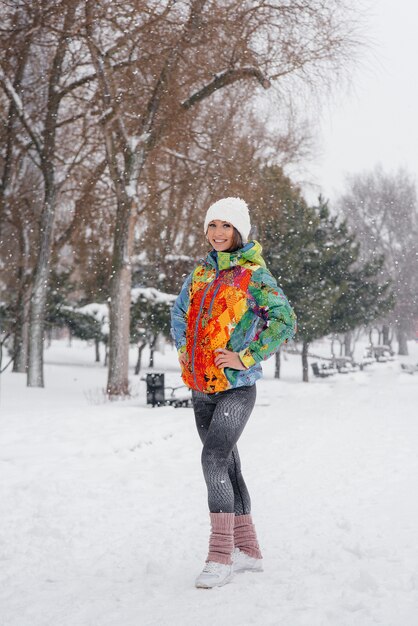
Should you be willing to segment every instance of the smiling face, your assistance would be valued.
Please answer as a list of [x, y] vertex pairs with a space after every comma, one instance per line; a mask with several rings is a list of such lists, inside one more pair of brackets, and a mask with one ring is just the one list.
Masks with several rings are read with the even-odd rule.
[[213, 220], [208, 223], [207, 236], [209, 242], [215, 250], [221, 252], [228, 251], [232, 245], [234, 237], [234, 227], [228, 222], [217, 220]]

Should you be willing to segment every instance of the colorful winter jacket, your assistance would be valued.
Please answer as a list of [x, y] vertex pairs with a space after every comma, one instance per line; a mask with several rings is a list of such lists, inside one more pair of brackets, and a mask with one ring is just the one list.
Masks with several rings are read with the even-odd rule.
[[[260, 361], [267, 359], [279, 349], [280, 345], [293, 337], [296, 331], [296, 317], [285, 296], [266, 266], [261, 254], [262, 248], [258, 242], [252, 241], [234, 253], [212, 251], [196, 267], [185, 281], [172, 309], [171, 318], [171, 332], [179, 354], [187, 353], [187, 365], [181, 369], [183, 381], [190, 388], [207, 393], [219, 392], [234, 387], [251, 385], [262, 376]], [[217, 368], [214, 362], [216, 348], [224, 348], [239, 353], [240, 359], [247, 369]]]

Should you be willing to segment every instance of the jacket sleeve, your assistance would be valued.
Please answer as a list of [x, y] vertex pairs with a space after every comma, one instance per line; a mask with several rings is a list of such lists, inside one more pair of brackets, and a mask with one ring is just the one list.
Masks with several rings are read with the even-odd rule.
[[187, 318], [190, 301], [190, 288], [192, 281], [193, 271], [185, 280], [178, 296], [174, 302], [171, 312], [171, 335], [174, 341], [179, 354], [179, 355], [185, 351], [186, 347], [186, 336]]
[[245, 349], [239, 352], [240, 359], [247, 368], [273, 355], [281, 346], [296, 334], [296, 316], [283, 292], [278, 286], [276, 280], [266, 268], [261, 268], [254, 273], [249, 289], [256, 303], [255, 313], [265, 321], [264, 327], [254, 341]]

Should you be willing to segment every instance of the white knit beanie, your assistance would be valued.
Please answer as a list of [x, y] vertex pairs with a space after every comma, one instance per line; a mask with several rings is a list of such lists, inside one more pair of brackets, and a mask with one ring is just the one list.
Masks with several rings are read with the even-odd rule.
[[206, 214], [204, 225], [204, 231], [206, 234], [209, 223], [213, 220], [219, 220], [228, 222], [234, 226], [240, 234], [244, 243], [247, 243], [251, 227], [249, 212], [246, 202], [240, 198], [234, 197], [228, 197], [219, 200], [210, 206]]

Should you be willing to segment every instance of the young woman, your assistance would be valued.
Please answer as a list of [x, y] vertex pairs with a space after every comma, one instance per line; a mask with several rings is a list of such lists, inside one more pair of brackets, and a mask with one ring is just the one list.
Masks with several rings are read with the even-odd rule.
[[207, 485], [211, 527], [208, 556], [203, 570], [196, 580], [196, 587], [209, 588], [223, 585], [231, 580], [234, 572], [249, 570], [262, 571], [262, 557], [251, 516], [251, 505], [249, 493], [243, 478], [237, 444], [254, 406], [256, 397], [255, 381], [262, 376], [261, 362], [276, 352], [282, 343], [293, 337], [295, 330], [295, 315], [286, 298], [266, 266], [261, 254], [262, 248], [257, 241], [247, 242], [251, 227], [248, 207], [241, 198], [223, 198], [208, 208], [204, 223], [204, 232], [212, 249], [206, 258], [201, 260], [185, 281], [172, 310], [172, 334], [178, 350], [183, 380], [192, 390], [193, 404], [197, 429], [203, 444], [202, 463], [204, 477]]

